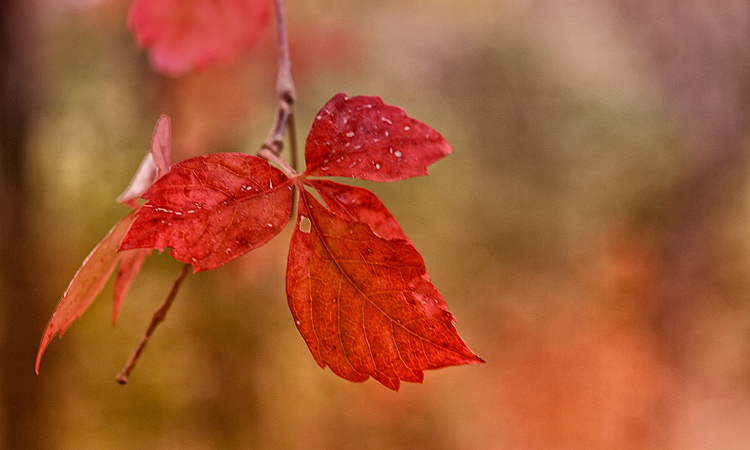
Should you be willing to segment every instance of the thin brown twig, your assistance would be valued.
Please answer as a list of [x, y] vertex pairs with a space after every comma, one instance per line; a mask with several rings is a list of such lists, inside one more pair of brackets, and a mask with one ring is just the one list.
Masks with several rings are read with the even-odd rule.
[[182, 269], [178, 277], [175, 281], [171, 290], [164, 301], [155, 312], [149, 325], [141, 339], [138, 346], [126, 364], [116, 378], [116, 381], [122, 385], [127, 383], [129, 376], [151, 336], [156, 328], [166, 317], [166, 315], [178, 292], [182, 283], [189, 272], [190, 264], [185, 264]]
[[288, 131], [290, 147], [291, 157], [291, 165], [294, 170], [297, 171], [299, 170], [298, 163], [297, 144], [296, 135], [296, 130], [294, 116], [293, 112], [289, 114], [288, 123]]
[[276, 20], [278, 53], [278, 63], [279, 69], [277, 79], [277, 91], [279, 104], [278, 107], [276, 120], [267, 138], [261, 148], [269, 150], [278, 156], [282, 150], [284, 134], [292, 114], [292, 106], [296, 98], [296, 92], [291, 73], [291, 65], [286, 26], [286, 14], [283, 0], [274, 0]]

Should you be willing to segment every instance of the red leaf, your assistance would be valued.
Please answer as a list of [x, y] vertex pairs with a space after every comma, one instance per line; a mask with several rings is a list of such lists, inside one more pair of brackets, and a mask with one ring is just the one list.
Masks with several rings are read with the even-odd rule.
[[431, 283], [420, 255], [408, 241], [401, 239], [385, 239], [376, 235], [369, 226], [344, 219], [327, 210], [307, 191], [301, 190], [297, 225], [293, 233], [288, 262], [287, 279], [288, 302], [298, 328], [318, 364], [322, 367], [329, 366], [334, 373], [350, 381], [365, 381], [370, 375], [389, 388], [397, 390], [401, 381], [422, 382], [424, 370], [447, 366], [483, 362], [464, 343], [453, 326], [454, 318], [448, 311], [445, 301]]
[[116, 200], [120, 203], [124, 204], [134, 209], [138, 208], [138, 199], [157, 178], [157, 168], [151, 152], [148, 152], [142, 161], [129, 185], [126, 189]]
[[157, 179], [169, 172], [172, 163], [171, 152], [171, 121], [169, 117], [163, 114], [158, 120], [153, 133], [150, 153], [153, 155], [154, 161], [157, 168]]
[[36, 364], [36, 370], [38, 374], [41, 358], [47, 346], [55, 335], [64, 333], [74, 320], [82, 315], [100, 292], [114, 269], [122, 254], [117, 251], [124, 235], [136, 218], [136, 211], [133, 211], [115, 225], [86, 258], [69, 284], [45, 329], [39, 349]]
[[147, 257], [152, 253], [152, 249], [138, 249], [120, 252], [121, 260], [118, 268], [118, 272], [115, 279], [112, 324], [116, 323], [122, 303], [135, 277], [140, 270]]
[[269, 16], [269, 0], [134, 0], [129, 11], [128, 23], [134, 33], [138, 46], [150, 48], [149, 56], [153, 69], [167, 75], [176, 76], [197, 68], [204, 68], [213, 63], [232, 64], [242, 50], [254, 46], [261, 36]]
[[292, 196], [292, 180], [262, 158], [238, 153], [219, 153], [190, 159], [172, 166], [171, 171], [152, 185], [142, 196], [149, 201], [140, 209], [137, 219], [123, 240], [121, 250], [137, 248], [155, 248], [161, 251], [170, 246], [172, 257], [182, 262], [192, 264], [195, 272], [217, 268], [265, 243], [281, 231], [291, 216]]
[[426, 167], [452, 152], [451, 147], [439, 133], [429, 126], [407, 116], [402, 108], [384, 104], [380, 97], [361, 96], [349, 98], [344, 94], [338, 94], [330, 100], [316, 116], [306, 142], [306, 176], [343, 176], [375, 181], [394, 181], [428, 174]]
[[306, 180], [307, 184], [315, 188], [325, 202], [329, 210], [336, 215], [351, 221], [367, 223], [377, 235], [384, 238], [398, 238], [410, 241], [396, 220], [382, 203], [373, 193], [366, 189], [342, 184], [327, 180]]

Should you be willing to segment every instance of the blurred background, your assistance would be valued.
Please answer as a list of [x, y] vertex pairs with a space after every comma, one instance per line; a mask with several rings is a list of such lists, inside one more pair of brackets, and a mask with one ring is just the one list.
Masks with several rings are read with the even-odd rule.
[[154, 74], [126, 26], [127, 0], [4, 0], [0, 8], [0, 449], [431, 449], [750, 449], [750, 173], [747, 161], [750, 139], [750, 1], [529, 0], [287, 1], [293, 72], [298, 89], [297, 138], [302, 143], [317, 110], [334, 94], [378, 95], [439, 130], [453, 146], [454, 154], [431, 167], [431, 177], [366, 186], [380, 196], [424, 256], [429, 273], [457, 317], [459, 334], [487, 363], [426, 372], [423, 386], [405, 383], [397, 394], [372, 381], [352, 384], [317, 366], [294, 326], [286, 304], [284, 274], [290, 231], [221, 269], [188, 277], [165, 323], [156, 332], [126, 387], [114, 381], [182, 266], [165, 255], [150, 257], [127, 297], [116, 328], [111, 326], [111, 282], [86, 314], [47, 349], [39, 377], [33, 373], [36, 350], [47, 320], [83, 258], [128, 209], [115, 202], [148, 149], [154, 124], [162, 112], [172, 116], [174, 161], [213, 151], [257, 152], [276, 114], [274, 25], [270, 24], [261, 43], [231, 67], [214, 67], [173, 79]]

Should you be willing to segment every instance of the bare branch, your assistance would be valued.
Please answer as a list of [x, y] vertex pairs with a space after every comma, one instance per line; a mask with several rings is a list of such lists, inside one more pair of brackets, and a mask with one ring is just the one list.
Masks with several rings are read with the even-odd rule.
[[[278, 156], [282, 150], [284, 133], [290, 120], [292, 113], [292, 106], [296, 99], [296, 93], [291, 73], [291, 66], [286, 27], [286, 17], [284, 4], [283, 0], [274, 0], [276, 20], [278, 53], [279, 58], [278, 62], [279, 68], [277, 80], [277, 93], [279, 102], [276, 120], [267, 138], [262, 147], [269, 150]], [[296, 148], [291, 150], [296, 153]]]

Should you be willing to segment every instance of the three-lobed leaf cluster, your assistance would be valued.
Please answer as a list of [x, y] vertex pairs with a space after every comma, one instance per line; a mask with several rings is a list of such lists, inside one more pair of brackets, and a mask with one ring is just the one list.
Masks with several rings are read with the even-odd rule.
[[286, 173], [259, 156], [236, 153], [209, 154], [169, 166], [168, 120], [164, 115], [155, 129], [152, 158], [139, 173], [143, 181], [131, 189], [147, 201], [138, 208], [131, 193], [127, 199], [137, 209], [116, 225], [88, 257], [66, 291], [46, 329], [38, 355], [37, 368], [44, 349], [55, 334], [61, 333], [87, 308], [121, 259], [116, 285], [116, 313], [129, 284], [150, 250], [171, 248], [171, 257], [193, 266], [194, 272], [215, 269], [268, 242], [288, 224], [293, 210], [295, 189], [298, 193], [297, 214], [289, 251], [286, 284], [288, 303], [298, 329], [317, 363], [349, 381], [363, 381], [371, 376], [390, 389], [398, 390], [401, 381], [422, 382], [424, 369], [482, 362], [459, 337], [444, 299], [430, 281], [422, 257], [383, 203], [371, 191], [324, 179], [331, 176], [386, 182], [427, 174], [427, 166], [452, 152], [446, 140], [431, 127], [407, 116], [402, 108], [384, 104], [379, 97], [335, 95], [316, 116], [305, 144], [306, 169], [300, 174], [285, 166]]

